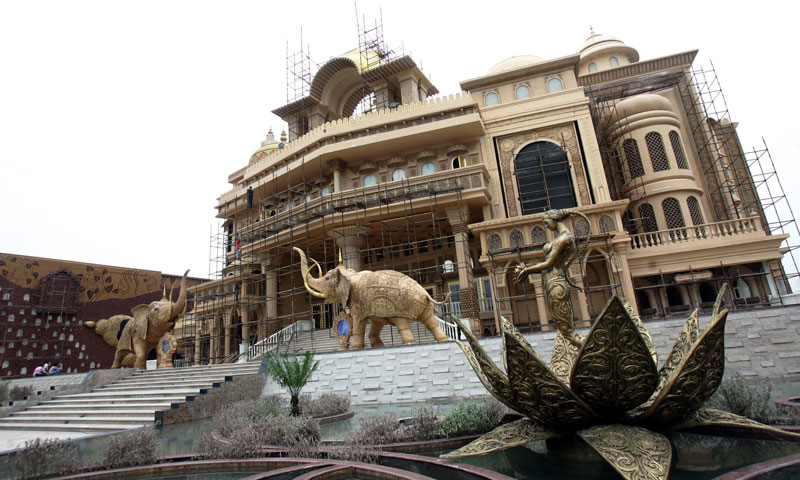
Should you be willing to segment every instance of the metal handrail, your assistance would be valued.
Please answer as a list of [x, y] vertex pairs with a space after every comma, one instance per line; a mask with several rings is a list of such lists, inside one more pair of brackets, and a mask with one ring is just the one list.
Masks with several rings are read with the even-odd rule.
[[249, 361], [259, 356], [277, 349], [281, 343], [287, 343], [296, 333], [299, 329], [300, 322], [296, 322], [291, 325], [252, 345], [248, 350], [246, 355], [247, 361]]

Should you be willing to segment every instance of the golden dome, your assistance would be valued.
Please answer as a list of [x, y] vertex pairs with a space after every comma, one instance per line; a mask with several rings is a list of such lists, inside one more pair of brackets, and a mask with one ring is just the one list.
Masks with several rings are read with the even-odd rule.
[[386, 63], [377, 52], [370, 50], [363, 53], [358, 49], [353, 49], [339, 56], [341, 58], [346, 58], [352, 60], [356, 65], [360, 73], [377, 67]]

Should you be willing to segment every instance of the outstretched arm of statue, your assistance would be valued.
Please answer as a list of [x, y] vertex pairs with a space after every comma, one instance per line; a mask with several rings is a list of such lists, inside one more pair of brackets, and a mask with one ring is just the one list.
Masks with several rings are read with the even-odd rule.
[[524, 264], [519, 264], [515, 269], [516, 276], [515, 281], [516, 283], [520, 283], [526, 279], [528, 275], [555, 267], [557, 263], [557, 259], [560, 258], [561, 251], [565, 248], [565, 242], [555, 242], [548, 253], [543, 261], [526, 267]]

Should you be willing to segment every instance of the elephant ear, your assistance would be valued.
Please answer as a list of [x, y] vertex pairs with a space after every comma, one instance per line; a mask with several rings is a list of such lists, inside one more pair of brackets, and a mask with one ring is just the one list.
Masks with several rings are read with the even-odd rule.
[[141, 333], [143, 339], [147, 337], [149, 323], [147, 317], [149, 309], [149, 305], [141, 304], [133, 307], [131, 311], [134, 317], [134, 321], [137, 329], [141, 328], [142, 329]]
[[349, 309], [348, 305], [351, 289], [351, 285], [347, 277], [343, 275], [342, 270], [337, 268], [336, 271], [335, 284], [334, 286], [337, 299], [341, 302], [342, 306]]

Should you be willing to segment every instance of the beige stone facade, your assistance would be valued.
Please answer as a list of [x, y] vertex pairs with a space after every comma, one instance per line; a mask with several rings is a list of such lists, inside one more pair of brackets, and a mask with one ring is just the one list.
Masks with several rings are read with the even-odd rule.
[[589, 236], [589, 244], [570, 272], [573, 282], [584, 289], [574, 291], [576, 321], [586, 327], [613, 293], [627, 297], [645, 317], [665, 316], [712, 302], [722, 282], [732, 283], [730, 305], [767, 305], [789, 288], [780, 264], [783, 235], [770, 235], [733, 123], [705, 115], [691, 72], [695, 51], [640, 62], [638, 51], [611, 36], [592, 34], [575, 54], [550, 60], [532, 56], [512, 57], [493, 66], [486, 75], [461, 82], [462, 92], [442, 96], [411, 58], [404, 56], [367, 65], [351, 52], [328, 61], [315, 73], [306, 96], [274, 110], [290, 127], [278, 142], [271, 132], [246, 165], [229, 176], [231, 189], [218, 197], [218, 217], [225, 220], [221, 246], [221, 279], [194, 287], [196, 302], [185, 324], [182, 344], [191, 346], [196, 363], [216, 362], [291, 326], [330, 330], [339, 307], [308, 296], [299, 273], [299, 260], [290, 247], [300, 247], [326, 270], [341, 262], [354, 269], [395, 269], [415, 278], [438, 299], [453, 291], [453, 302], [441, 313], [467, 318], [476, 334], [496, 334], [500, 314], [526, 330], [552, 330], [539, 277], [515, 286], [512, 272], [517, 263], [535, 261], [550, 233], [542, 225], [542, 213], [551, 208], [576, 208], [590, 221], [576, 218], [569, 227], [580, 236]]

